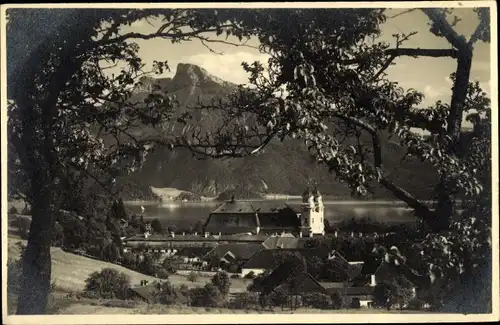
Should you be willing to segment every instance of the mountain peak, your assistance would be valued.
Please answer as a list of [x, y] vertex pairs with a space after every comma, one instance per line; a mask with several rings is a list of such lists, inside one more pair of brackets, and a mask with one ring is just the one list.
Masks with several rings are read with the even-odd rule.
[[176, 73], [173, 79], [173, 82], [178, 85], [187, 86], [197, 86], [206, 83], [215, 83], [224, 86], [230, 85], [230, 83], [212, 75], [208, 71], [201, 67], [197, 65], [185, 63], [179, 63], [177, 66]]

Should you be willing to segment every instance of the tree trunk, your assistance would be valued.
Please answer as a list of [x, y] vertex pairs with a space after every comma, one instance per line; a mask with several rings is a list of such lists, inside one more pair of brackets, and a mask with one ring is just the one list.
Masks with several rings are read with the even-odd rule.
[[50, 251], [52, 234], [55, 222], [54, 212], [51, 207], [50, 192], [46, 191], [46, 194], [41, 194], [35, 197], [32, 208], [32, 220], [26, 249], [23, 259], [23, 271], [21, 277], [21, 289], [17, 307], [17, 314], [28, 315], [44, 314], [46, 309], [47, 302], [51, 284], [51, 255]]
[[452, 198], [448, 190], [447, 192], [445, 181], [442, 177], [436, 188], [437, 192], [436, 198], [437, 200], [437, 205], [435, 211], [436, 215], [438, 216], [436, 226], [438, 230], [444, 230], [449, 229], [454, 209], [454, 201]]
[[460, 137], [464, 105], [467, 95], [467, 91], [470, 79], [470, 75], [473, 53], [471, 46], [467, 46], [459, 50], [457, 60], [456, 79], [452, 91], [452, 96], [450, 110], [450, 114], [448, 115], [447, 126], [447, 135], [451, 137], [452, 140], [448, 148], [449, 152], [453, 152], [457, 144]]
[[[457, 60], [456, 79], [452, 91], [452, 96], [449, 115], [447, 121], [447, 129], [446, 133], [451, 139], [446, 149], [448, 154], [456, 153], [457, 146], [460, 140], [462, 121], [464, 110], [464, 104], [466, 99], [470, 76], [473, 53], [471, 46], [465, 46], [459, 50]], [[454, 209], [454, 199], [452, 194], [446, 188], [446, 183], [442, 177], [437, 187], [437, 203], [436, 212], [439, 221], [438, 226], [439, 230], [449, 229]]]

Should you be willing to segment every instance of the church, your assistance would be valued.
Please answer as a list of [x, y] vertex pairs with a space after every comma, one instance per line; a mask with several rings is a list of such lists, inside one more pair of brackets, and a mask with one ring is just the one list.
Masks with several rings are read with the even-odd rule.
[[226, 235], [232, 234], [245, 233], [256, 235], [268, 235], [286, 233], [290, 233], [301, 237], [305, 236], [310, 237], [316, 235], [324, 235], [324, 206], [320, 192], [316, 189], [312, 192], [308, 187], [302, 196], [302, 202], [300, 211], [297, 211], [286, 203], [247, 201], [238, 201], [233, 198], [212, 212], [209, 216], [205, 224], [204, 229], [205, 233], [218, 233]]

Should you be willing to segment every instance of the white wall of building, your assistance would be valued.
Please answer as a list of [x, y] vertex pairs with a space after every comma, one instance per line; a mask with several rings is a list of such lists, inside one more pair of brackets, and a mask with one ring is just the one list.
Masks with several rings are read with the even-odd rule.
[[265, 269], [253, 269], [247, 268], [249, 269], [243, 268], [241, 271], [241, 277], [244, 277], [250, 273], [253, 272], [256, 276], [264, 273], [265, 271]]

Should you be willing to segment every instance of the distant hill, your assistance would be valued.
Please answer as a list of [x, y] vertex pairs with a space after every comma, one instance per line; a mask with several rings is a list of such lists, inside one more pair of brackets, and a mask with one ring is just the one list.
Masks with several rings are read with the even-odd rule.
[[[328, 172], [327, 168], [314, 162], [302, 142], [290, 140], [283, 142], [276, 141], [269, 144], [262, 155], [235, 159], [217, 160], [195, 160], [187, 150], [177, 150], [171, 151], [166, 148], [158, 148], [148, 158], [142, 170], [118, 181], [127, 188], [136, 187], [136, 191], [131, 191], [126, 195], [126, 199], [143, 199], [152, 197], [149, 186], [160, 188], [169, 187], [191, 192], [208, 197], [215, 197], [224, 192], [236, 188], [243, 188], [252, 193], [280, 193], [294, 195], [300, 195], [309, 182], [318, 182], [319, 188], [324, 194], [348, 198], [351, 192], [346, 185], [337, 181], [334, 175]], [[142, 85], [135, 90], [135, 98], [145, 96], [154, 89], [154, 84], [160, 85], [161, 91], [173, 93], [182, 106], [181, 110], [196, 104], [198, 100], [207, 102], [216, 96], [223, 96], [235, 89], [236, 85], [222, 80], [210, 74], [202, 68], [195, 65], [179, 64], [174, 77], [161, 79], [143, 78]], [[400, 164], [404, 153], [402, 147], [385, 140], [384, 160], [387, 171], [397, 183], [418, 197], [425, 199], [430, 198], [436, 176], [431, 168], [423, 166], [421, 162], [414, 159], [409, 159]], [[220, 120], [220, 116], [213, 112], [197, 111], [194, 119], [200, 123], [201, 127], [208, 129]], [[391, 198], [391, 194], [382, 189], [376, 189], [374, 198]]]

